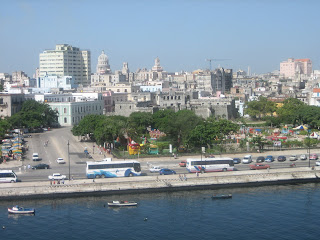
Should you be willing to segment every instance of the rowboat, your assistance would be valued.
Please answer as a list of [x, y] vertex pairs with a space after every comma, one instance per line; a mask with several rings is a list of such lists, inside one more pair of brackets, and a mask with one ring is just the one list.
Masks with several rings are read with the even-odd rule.
[[113, 202], [108, 202], [108, 206], [112, 207], [116, 207], [129, 206], [137, 206], [137, 202], [129, 201], [111, 201]]
[[33, 208], [27, 208], [16, 206], [15, 206], [11, 208], [8, 208], [8, 213], [17, 214], [33, 214], [35, 213], [35, 209]]
[[225, 199], [232, 198], [232, 194], [229, 194], [225, 195], [214, 195], [211, 197], [213, 200], [218, 199]]

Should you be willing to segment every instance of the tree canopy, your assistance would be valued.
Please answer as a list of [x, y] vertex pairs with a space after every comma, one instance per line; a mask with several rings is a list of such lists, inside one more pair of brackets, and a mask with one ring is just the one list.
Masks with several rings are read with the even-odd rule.
[[74, 126], [72, 130], [73, 134], [77, 136], [82, 136], [87, 135], [93, 140], [102, 145], [105, 142], [112, 142], [118, 138], [125, 140], [132, 139], [137, 142], [141, 142], [141, 138], [148, 134], [147, 128], [158, 129], [166, 134], [166, 139], [168, 140], [176, 147], [187, 144], [194, 146], [198, 146], [200, 135], [204, 143], [207, 142], [212, 143], [215, 139], [220, 138], [238, 129], [238, 125], [224, 119], [217, 121], [214, 119], [208, 119], [208, 121], [204, 121], [204, 119], [196, 115], [193, 111], [187, 110], [183, 110], [176, 112], [172, 110], [166, 109], [153, 114], [140, 112], [132, 113], [129, 117], [117, 116], [91, 115], [87, 116], [80, 121], [78, 125]]
[[268, 100], [266, 97], [260, 96], [258, 100], [248, 102], [246, 105], [245, 113], [249, 115], [250, 117], [259, 119], [266, 116], [267, 115], [272, 115], [276, 110], [276, 104], [273, 102]]
[[57, 124], [58, 122], [58, 112], [55, 110], [51, 109], [49, 105], [45, 103], [40, 103], [34, 100], [28, 100], [23, 103], [21, 111], [13, 115], [9, 118], [10, 120], [10, 125], [14, 128], [19, 128], [23, 127], [28, 128], [37, 128], [47, 126], [45, 127], [50, 127]]

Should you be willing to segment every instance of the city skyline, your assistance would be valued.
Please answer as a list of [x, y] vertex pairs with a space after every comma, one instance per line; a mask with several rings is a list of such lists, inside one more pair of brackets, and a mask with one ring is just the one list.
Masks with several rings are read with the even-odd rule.
[[134, 72], [139, 68], [152, 68], [156, 57], [160, 58], [163, 69], [169, 72], [190, 71], [198, 69], [208, 69], [210, 65], [209, 59], [229, 59], [222, 61], [211, 61], [212, 69], [219, 67], [247, 70], [250, 65], [250, 73], [265, 73], [280, 69], [280, 63], [290, 58], [310, 58], [314, 69], [319, 69], [319, 60], [317, 46], [317, 23], [318, 15], [317, 10], [320, 5], [317, 1], [262, 1], [246, 0], [241, 2], [233, 0], [226, 1], [192, 0], [160, 1], [132, 1], [124, 0], [115, 2], [98, 0], [90, 1], [40, 1], [34, 0], [28, 1], [18, 0], [1, 3], [0, 24], [2, 31], [2, 36], [0, 40], [0, 72], [24, 71], [30, 76], [35, 73], [35, 69], [39, 67], [39, 54], [45, 50], [54, 48], [56, 44], [69, 44], [82, 49], [91, 51], [91, 68], [94, 73], [98, 57], [103, 49], [109, 59], [111, 71], [120, 70], [123, 62], [128, 62], [130, 71]]

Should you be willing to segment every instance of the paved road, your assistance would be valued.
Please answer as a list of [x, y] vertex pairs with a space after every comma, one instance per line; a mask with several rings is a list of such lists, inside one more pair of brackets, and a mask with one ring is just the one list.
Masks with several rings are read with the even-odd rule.
[[[93, 159], [90, 160], [101, 160], [105, 157], [112, 157], [107, 154], [99, 154], [99, 149], [93, 142], [80, 142], [78, 138], [72, 135], [71, 128], [63, 128], [55, 129], [42, 133], [38, 133], [32, 134], [32, 138], [26, 138], [27, 144], [29, 146], [29, 150], [24, 161], [13, 161], [0, 165], [0, 168], [5, 169], [13, 169], [17, 173], [19, 178], [22, 181], [48, 181], [48, 175], [55, 173], [60, 173], [69, 177], [69, 167], [70, 166], [70, 177], [77, 179], [81, 179], [86, 178], [85, 174], [86, 162], [89, 160], [84, 153], [84, 149], [87, 148]], [[187, 173], [185, 168], [179, 167], [178, 163], [182, 160], [184, 160], [188, 157], [181, 157], [177, 159], [166, 157], [159, 158], [146, 158], [140, 159], [143, 175], [155, 175], [158, 173], [150, 173], [149, 169], [152, 165], [170, 168], [174, 170], [178, 173]], [[277, 161], [268, 164], [273, 168], [285, 168], [290, 167], [291, 162], [288, 157], [292, 154], [296, 154], [298, 157], [302, 154], [307, 154], [306, 149], [301, 150], [284, 151], [280, 151], [260, 153], [253, 153], [253, 164], [258, 156], [262, 156], [273, 155], [275, 158], [280, 155], [283, 155], [287, 157], [287, 161], [281, 163]], [[33, 166], [39, 163], [45, 163], [50, 165], [50, 169], [44, 170], [36, 170], [28, 169], [28, 165]], [[309, 160], [302, 160], [298, 159], [295, 163], [297, 167], [309, 167]], [[241, 164], [234, 165], [239, 170], [249, 170], [249, 164]], [[32, 161], [32, 153], [39, 153], [39, 157], [43, 160], [36, 162]], [[245, 154], [235, 154], [223, 155], [223, 157], [229, 157], [233, 158], [238, 157], [242, 159]], [[55, 160], [59, 157], [66, 159], [66, 164], [58, 164]], [[310, 166], [314, 166], [316, 161], [312, 160], [310, 162]], [[189, 156], [189, 158], [200, 158], [200, 156]], [[311, 153], [318, 153], [315, 148]], [[48, 146], [43, 145], [48, 140]], [[68, 154], [68, 140], [69, 141], [69, 156]], [[70, 165], [69, 165], [68, 156], [70, 157]]]

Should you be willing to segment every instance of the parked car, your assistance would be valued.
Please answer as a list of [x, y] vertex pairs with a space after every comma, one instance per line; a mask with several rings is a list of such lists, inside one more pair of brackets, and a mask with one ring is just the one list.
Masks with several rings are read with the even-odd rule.
[[270, 155], [269, 155], [265, 158], [265, 162], [273, 162], [274, 161], [274, 157]]
[[48, 169], [51, 167], [47, 164], [39, 164], [34, 166], [31, 168], [35, 170], [38, 169]]
[[278, 156], [277, 160], [280, 162], [282, 162], [286, 161], [286, 157], [284, 156]]
[[316, 154], [311, 154], [310, 156], [310, 160], [318, 160], [318, 155]]
[[42, 160], [39, 158], [39, 154], [37, 153], [33, 153], [32, 158], [33, 161], [37, 161]]
[[166, 168], [164, 168], [159, 171], [160, 175], [170, 175], [175, 174], [177, 173], [173, 170]]
[[255, 165], [250, 165], [250, 169], [253, 170], [268, 169], [270, 168], [270, 165], [264, 164], [253, 164]]
[[298, 160], [297, 156], [295, 155], [291, 155], [289, 158], [290, 161], [294, 161]]
[[180, 167], [186, 167], [186, 166], [187, 161], [186, 160], [182, 160], [179, 164]]
[[243, 157], [245, 158], [242, 159], [242, 163], [247, 164], [252, 162], [252, 156], [251, 155], [247, 155]]
[[320, 166], [320, 161], [316, 161], [316, 166]]
[[256, 160], [257, 163], [260, 163], [265, 161], [265, 157], [261, 156], [259, 156]]
[[57, 163], [61, 164], [65, 164], [66, 163], [64, 159], [62, 158], [57, 158]]
[[154, 166], [152, 167], [148, 170], [152, 173], [159, 172], [162, 168], [159, 166]]
[[66, 176], [64, 175], [59, 174], [61, 173], [53, 173], [52, 175], [48, 176], [49, 180], [62, 180], [66, 179]]
[[300, 155], [300, 160], [307, 160], [307, 156], [305, 154], [301, 154], [303, 155]]
[[233, 158], [233, 160], [234, 164], [238, 164], [241, 163], [241, 159], [239, 158]]

